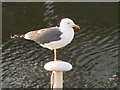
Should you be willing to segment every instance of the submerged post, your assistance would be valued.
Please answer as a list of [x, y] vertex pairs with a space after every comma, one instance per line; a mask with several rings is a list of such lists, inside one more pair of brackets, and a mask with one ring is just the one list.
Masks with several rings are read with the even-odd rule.
[[72, 65], [70, 63], [62, 61], [56, 60], [58, 61], [53, 61], [49, 62], [44, 65], [44, 68], [49, 71], [52, 71], [51, 80], [51, 88], [53, 88], [53, 90], [57, 88], [62, 89], [63, 87], [63, 73], [64, 71], [68, 71], [72, 69]]

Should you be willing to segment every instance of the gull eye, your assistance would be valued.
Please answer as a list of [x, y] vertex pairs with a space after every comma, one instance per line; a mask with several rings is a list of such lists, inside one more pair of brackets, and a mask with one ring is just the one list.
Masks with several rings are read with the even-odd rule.
[[69, 21], [68, 24], [70, 24]]

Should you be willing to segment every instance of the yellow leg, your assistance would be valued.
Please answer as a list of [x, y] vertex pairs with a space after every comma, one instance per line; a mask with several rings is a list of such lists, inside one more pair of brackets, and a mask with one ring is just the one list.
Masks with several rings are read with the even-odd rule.
[[58, 60], [56, 58], [56, 49], [54, 49], [54, 61]]

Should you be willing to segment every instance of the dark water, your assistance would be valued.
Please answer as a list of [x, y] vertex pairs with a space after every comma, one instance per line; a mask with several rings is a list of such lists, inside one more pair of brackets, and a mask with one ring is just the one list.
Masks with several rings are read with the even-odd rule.
[[118, 76], [119, 78], [118, 66], [118, 21], [117, 23], [118, 17], [118, 7], [117, 3], [78, 3], [80, 2], [74, 3], [58, 3], [52, 2], [54, 3], [3, 3], [3, 33], [2, 56], [2, 61], [0, 64], [3, 70], [2, 75], [3, 88], [22, 88], [20, 87], [27, 88], [48, 88], [50, 83], [49, 84], [51, 72], [47, 72], [44, 68], [44, 64], [49, 61], [53, 59], [53, 54], [50, 50], [42, 48], [42, 47], [35, 43], [23, 40], [17, 39], [10, 39], [10, 35], [19, 34], [23, 34], [27, 32], [32, 30], [36, 30], [41, 28], [59, 25], [60, 20], [65, 17], [68, 17], [73, 19], [75, 23], [79, 24], [81, 26], [81, 30], [75, 30], [75, 37], [71, 44], [57, 51], [58, 58], [68, 62], [73, 65], [73, 70], [64, 73], [64, 88], [113, 88], [118, 87]]

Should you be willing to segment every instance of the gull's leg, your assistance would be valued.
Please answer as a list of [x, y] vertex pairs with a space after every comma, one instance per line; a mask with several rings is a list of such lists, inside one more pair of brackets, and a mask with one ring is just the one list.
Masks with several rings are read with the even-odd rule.
[[56, 61], [56, 49], [54, 49], [54, 61]]

